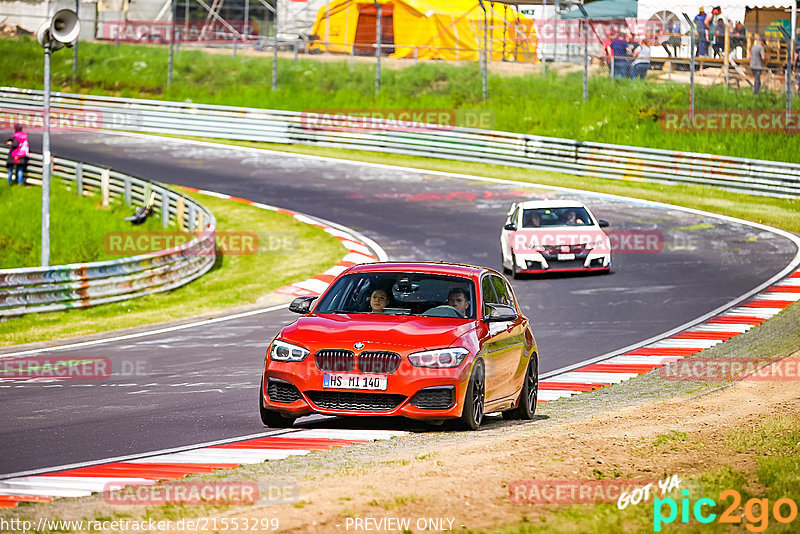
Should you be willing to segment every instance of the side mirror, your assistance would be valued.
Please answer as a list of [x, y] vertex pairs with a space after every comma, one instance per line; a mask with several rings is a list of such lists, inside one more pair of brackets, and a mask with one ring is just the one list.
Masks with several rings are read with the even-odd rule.
[[314, 300], [318, 298], [317, 296], [305, 296], [296, 298], [292, 301], [289, 307], [289, 311], [296, 313], [303, 314], [308, 313]]
[[517, 230], [516, 224], [512, 223], [509, 223], [504, 226], [504, 230], [515, 231]]
[[491, 303], [486, 304], [490, 309], [489, 314], [484, 316], [484, 322], [488, 323], [493, 322], [507, 322], [516, 320], [518, 316], [514, 307], [509, 305]]
[[599, 221], [598, 219], [598, 226], [601, 228], [605, 228], [610, 226], [610, 224], [608, 221], [600, 219]]

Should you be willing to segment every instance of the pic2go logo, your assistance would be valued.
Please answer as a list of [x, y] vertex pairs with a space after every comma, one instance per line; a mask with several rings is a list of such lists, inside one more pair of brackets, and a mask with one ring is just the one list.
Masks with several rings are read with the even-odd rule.
[[[768, 528], [770, 513], [778, 523], [786, 524], [794, 521], [798, 516], [798, 508], [796, 503], [788, 498], [777, 499], [770, 508], [770, 500], [766, 498], [751, 498], [744, 505], [744, 518], [747, 522], [745, 526], [749, 532], [763, 532]], [[709, 498], [698, 499], [692, 506], [689, 499], [689, 490], [682, 489], [683, 497], [680, 501], [681, 523], [688, 523], [690, 519], [690, 509], [695, 520], [705, 525], [716, 520], [718, 515], [707, 510], [717, 506], [717, 502]], [[654, 532], [661, 532], [663, 524], [670, 524], [677, 519], [679, 506], [673, 498], [656, 498], [653, 503], [654, 511]], [[736, 490], [729, 489], [721, 492], [719, 497], [720, 503], [732, 497], [732, 502], [719, 517], [718, 523], [741, 524], [743, 520], [741, 515], [734, 514], [741, 504], [741, 494]], [[665, 506], [669, 509], [665, 517]]]

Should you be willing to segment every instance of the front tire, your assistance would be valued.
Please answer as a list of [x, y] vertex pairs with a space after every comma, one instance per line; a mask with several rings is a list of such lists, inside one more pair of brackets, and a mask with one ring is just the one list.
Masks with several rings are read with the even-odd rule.
[[531, 354], [529, 363], [527, 367], [522, 390], [520, 394], [518, 406], [514, 409], [503, 412], [503, 417], [506, 419], [529, 420], [533, 419], [538, 401], [538, 368], [535, 354]]
[[512, 263], [511, 274], [513, 279], [517, 280], [520, 279], [521, 275], [518, 271], [518, 269], [515, 255], [512, 252], [512, 258], [511, 256]]
[[267, 427], [276, 428], [287, 428], [292, 426], [296, 418], [289, 416], [285, 416], [279, 412], [266, 409], [263, 404], [263, 400], [264, 396], [263, 391], [263, 379], [262, 381], [259, 396], [259, 410], [262, 423]]
[[462, 426], [469, 430], [477, 430], [483, 420], [485, 400], [485, 375], [482, 361], [478, 361], [475, 365], [467, 388], [461, 419]]

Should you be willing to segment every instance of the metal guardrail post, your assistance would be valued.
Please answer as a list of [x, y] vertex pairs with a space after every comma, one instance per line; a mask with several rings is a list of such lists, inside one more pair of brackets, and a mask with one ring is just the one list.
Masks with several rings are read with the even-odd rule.
[[161, 219], [163, 228], [167, 228], [169, 224], [169, 217], [170, 197], [169, 192], [165, 189], [160, 189], [159, 193], [161, 198]]
[[77, 162], [75, 169], [76, 187], [75, 185], [76, 193], [79, 197], [83, 195], [83, 162]]
[[131, 181], [129, 176], [125, 176], [123, 183], [123, 189], [124, 201], [126, 205], [132, 205], [131, 196]]
[[196, 228], [197, 211], [194, 203], [189, 204], [188, 217], [188, 232], [194, 232]]

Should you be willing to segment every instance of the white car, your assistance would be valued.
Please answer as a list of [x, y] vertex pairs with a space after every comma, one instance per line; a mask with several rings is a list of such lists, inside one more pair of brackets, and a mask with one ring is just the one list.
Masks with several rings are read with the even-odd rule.
[[609, 272], [611, 265], [611, 242], [602, 229], [610, 226], [607, 221], [597, 219], [583, 203], [572, 200], [536, 200], [512, 204], [500, 237], [503, 270], [511, 272], [515, 279], [521, 274], [534, 273], [581, 271]]

